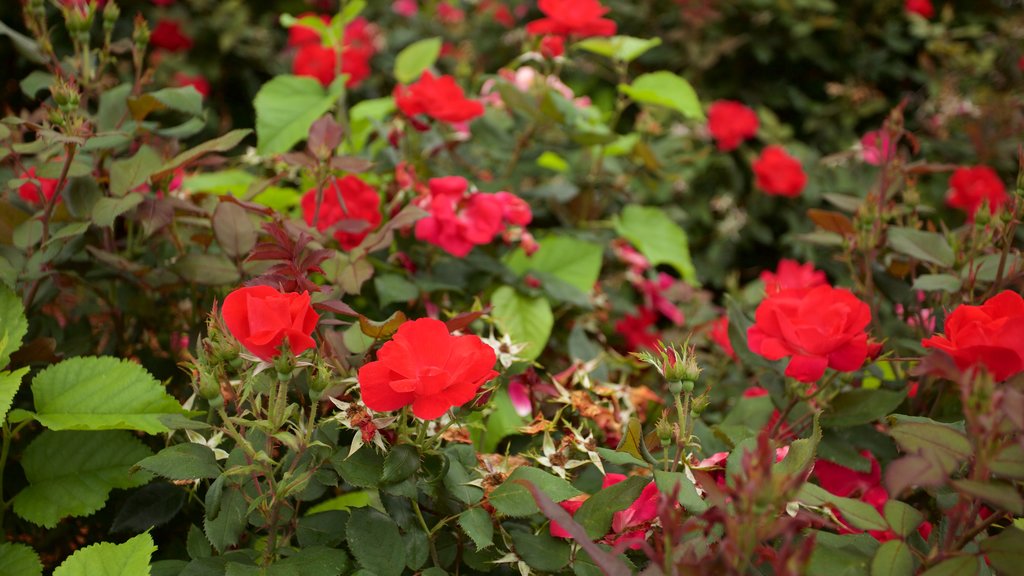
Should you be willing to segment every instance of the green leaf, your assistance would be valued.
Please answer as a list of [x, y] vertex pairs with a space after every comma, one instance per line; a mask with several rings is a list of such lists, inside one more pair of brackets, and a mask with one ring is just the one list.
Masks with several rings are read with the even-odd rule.
[[197, 91], [194, 86], [189, 85], [187, 86], [166, 88], [153, 92], [147, 94], [168, 108], [194, 116], [201, 116], [203, 113], [203, 95]]
[[206, 516], [204, 520], [204, 531], [208, 540], [221, 554], [237, 543], [246, 527], [247, 503], [244, 496], [239, 488], [233, 486], [223, 487], [225, 477], [221, 475], [211, 486], [207, 493], [206, 502]]
[[902, 537], [906, 537], [910, 535], [917, 526], [920, 525], [924, 518], [920, 512], [911, 506], [901, 501], [890, 499], [885, 504], [883, 510], [884, 516], [891, 529], [897, 534]]
[[999, 509], [1007, 510], [1018, 516], [1024, 514], [1024, 499], [1011, 484], [993, 481], [988, 482], [963, 479], [964, 480], [955, 480], [951, 483], [959, 491], [971, 497], [983, 500]]
[[0, 285], [0, 368], [6, 367], [10, 360], [10, 355], [18, 350], [21, 346], [28, 329], [28, 323], [20, 297], [6, 285]]
[[591, 37], [577, 43], [573, 46], [593, 53], [625, 62], [631, 62], [662, 43], [661, 39], [657, 37], [645, 39], [628, 36], [614, 36], [610, 37]]
[[349, 518], [349, 513], [338, 510], [329, 510], [329, 511], [312, 514], [308, 514], [299, 520], [296, 535], [300, 547], [307, 548], [314, 546], [321, 546], [336, 547], [345, 540], [345, 526]]
[[15, 49], [28, 60], [35, 64], [41, 65], [47, 63], [47, 58], [35, 40], [16, 31], [0, 21], [0, 36], [6, 36], [10, 38]]
[[139, 430], [152, 435], [170, 430], [161, 420], [161, 416], [186, 413], [181, 406], [144, 368], [137, 364], [108, 357], [79, 357], [66, 360], [50, 367], [37, 374], [32, 384], [37, 420], [52, 430], [107, 430], [118, 429]]
[[331, 462], [334, 468], [345, 481], [354, 486], [362, 488], [376, 487], [380, 484], [383, 473], [383, 458], [371, 447], [363, 447], [353, 454], [349, 455], [347, 445], [339, 448], [333, 454]]
[[519, 517], [537, 513], [538, 509], [534, 500], [528, 489], [521, 481], [527, 481], [534, 485], [549, 498], [556, 503], [581, 494], [581, 492], [563, 479], [536, 468], [522, 466], [514, 470], [503, 483], [491, 493], [489, 501], [496, 511], [506, 516]]
[[470, 483], [480, 478], [474, 469], [477, 465], [476, 454], [472, 446], [461, 444], [453, 444], [445, 448], [444, 453], [449, 462], [448, 469], [443, 481], [444, 486], [450, 494], [460, 501], [466, 504], [474, 504], [480, 501], [483, 496], [483, 489]]
[[577, 523], [584, 527], [591, 538], [598, 539], [608, 532], [611, 526], [614, 513], [629, 507], [639, 496], [644, 487], [650, 483], [650, 479], [646, 477], [634, 476], [599, 491], [585, 501], [578, 510], [574, 517]]
[[917, 277], [914, 281], [912, 286], [912, 290], [928, 291], [941, 291], [951, 293], [955, 293], [959, 291], [963, 283], [961, 279], [956, 276], [948, 274], [926, 274]]
[[671, 472], [656, 470], [653, 475], [661, 493], [671, 497], [678, 484], [677, 500], [684, 509], [694, 515], [700, 514], [708, 510], [708, 505], [699, 495], [693, 482], [683, 472]]
[[171, 446], [162, 450], [155, 455], [144, 459], [137, 464], [140, 467], [163, 477], [173, 480], [187, 480], [203, 478], [216, 478], [221, 474], [221, 470], [211, 449], [207, 446], [191, 442]]
[[92, 545], [78, 550], [53, 571], [53, 576], [148, 576], [150, 572], [150, 562], [152, 555], [157, 549], [149, 533], [143, 533], [122, 544], [116, 544], [105, 542]]
[[1017, 573], [1024, 564], [1024, 531], [1011, 526], [1004, 529], [998, 535], [984, 539], [980, 542], [980, 547], [990, 563], [999, 573], [1007, 575]]
[[34, 550], [26, 544], [6, 542], [0, 545], [0, 574], [23, 576], [41, 576], [43, 569], [42, 563]]
[[392, 484], [400, 482], [410, 477], [418, 470], [420, 463], [420, 456], [416, 447], [410, 444], [400, 444], [392, 447], [385, 458], [381, 480], [381, 484]]
[[265, 573], [254, 567], [253, 575], [264, 576], [336, 576], [347, 573], [350, 564], [348, 556], [343, 550], [334, 549], [321, 546], [300, 549], [296, 554], [273, 563]]
[[210, 254], [195, 252], [190, 252], [181, 258], [172, 265], [171, 269], [186, 280], [197, 284], [215, 286], [234, 285], [240, 278], [237, 266], [222, 254]]
[[871, 576], [911, 576], [914, 572], [914, 559], [906, 542], [899, 540], [891, 540], [881, 545], [871, 563]]
[[343, 85], [339, 82], [331, 85], [331, 91], [326, 91], [316, 79], [287, 75], [282, 75], [274, 78], [262, 86], [255, 98], [257, 145], [258, 153], [266, 155], [287, 152], [296, 144], [306, 138], [313, 122], [331, 109], [342, 93]]
[[812, 434], [809, 438], [793, 441], [784, 459], [774, 465], [773, 470], [790, 476], [805, 475], [816, 455], [817, 449], [822, 437], [822, 431], [816, 417], [813, 423]]
[[823, 426], [832, 427], [846, 427], [870, 423], [880, 419], [894, 411], [903, 401], [906, 395], [906, 391], [892, 391], [880, 389], [857, 389], [840, 393], [829, 403], [829, 411], [822, 417], [821, 422]]
[[527, 256], [521, 248], [511, 253], [505, 260], [505, 264], [517, 274], [521, 276], [531, 271], [550, 274], [574, 287], [586, 296], [592, 292], [600, 273], [604, 248], [598, 244], [569, 237], [552, 235], [540, 240], [538, 250], [531, 256]]
[[971, 444], [964, 434], [944, 425], [937, 423], [908, 422], [899, 424], [891, 428], [890, 433], [902, 450], [909, 453], [919, 453], [923, 455], [929, 460], [935, 462], [948, 474], [972, 454]]
[[470, 508], [459, 515], [458, 523], [463, 530], [473, 541], [478, 550], [486, 548], [493, 544], [493, 540], [494, 528], [490, 514], [485, 510], [481, 508]]
[[899, 253], [922, 261], [950, 268], [955, 262], [955, 256], [953, 251], [946, 240], [941, 234], [902, 227], [888, 228], [888, 244], [890, 248]]
[[671, 72], [665, 71], [659, 71], [638, 76], [631, 84], [622, 84], [618, 86], [619, 91], [625, 94], [638, 103], [654, 105], [666, 107], [677, 111], [687, 118], [697, 120], [704, 120], [705, 116], [698, 97], [691, 85], [683, 78]]
[[1024, 479], [1024, 447], [1017, 443], [1010, 443], [1000, 450], [989, 463], [992, 473], [998, 476], [1019, 480]]
[[145, 484], [150, 478], [148, 474], [131, 474], [130, 469], [135, 463], [151, 454], [150, 450], [128, 432], [115, 431], [83, 432], [74, 431], [58, 432], [48, 430], [43, 432], [26, 448], [21, 462], [29, 485], [14, 497], [14, 511], [23, 519], [51, 529], [63, 518], [70, 516], [87, 516], [103, 507], [111, 490], [115, 488], [126, 489]]
[[158, 177], [170, 172], [195, 160], [208, 153], [229, 151], [238, 145], [252, 131], [248, 129], [236, 129], [216, 138], [205, 142], [182, 152], [164, 164], [153, 176]]
[[411, 44], [399, 52], [395, 59], [394, 74], [397, 81], [402, 84], [409, 84], [417, 80], [423, 72], [433, 66], [441, 53], [442, 41], [440, 37], [421, 39]]
[[615, 220], [616, 232], [631, 242], [650, 262], [654, 266], [665, 264], [673, 266], [684, 280], [693, 284], [698, 284], [696, 271], [691, 259], [687, 236], [684, 230], [667, 216], [660, 208], [635, 205], [628, 205]]
[[132, 194], [121, 197], [104, 197], [99, 199], [93, 207], [91, 218], [94, 224], [100, 227], [112, 227], [117, 217], [127, 212], [142, 203], [145, 198], [140, 194]]
[[866, 534], [837, 535], [819, 531], [815, 531], [816, 543], [806, 572], [808, 576], [868, 576], [870, 563], [877, 550], [878, 542]]
[[110, 190], [113, 195], [120, 197], [146, 182], [152, 174], [160, 168], [162, 160], [160, 156], [152, 147], [143, 145], [131, 158], [114, 161], [111, 165], [110, 172]]
[[864, 530], [875, 530], [884, 531], [889, 527], [875, 508], [868, 504], [859, 500], [837, 496], [816, 485], [807, 483], [802, 486], [797, 496], [798, 500], [810, 506], [821, 506], [828, 504], [837, 509], [842, 515], [845, 522], [857, 529]]
[[25, 95], [31, 99], [35, 99], [40, 91], [47, 90], [52, 86], [56, 79], [54, 75], [40, 70], [34, 70], [19, 83], [20, 88]]
[[29, 371], [30, 367], [24, 367], [13, 372], [6, 371], [0, 372], [0, 424], [4, 421], [11, 406], [14, 398], [20, 388], [23, 378]]
[[[918, 576], [966, 576], [979, 574], [978, 559], [972, 555], [966, 555], [949, 558], [943, 561], [922, 573]], [[1019, 566], [1006, 574], [1012, 574]]]
[[393, 303], [406, 303], [417, 298], [420, 293], [418, 288], [404, 277], [397, 274], [382, 274], [374, 277], [374, 284], [381, 307]]
[[557, 572], [567, 565], [570, 560], [571, 548], [568, 541], [550, 536], [547, 532], [536, 534], [523, 530], [515, 530], [510, 532], [515, 553], [520, 558], [529, 566], [541, 573], [553, 573]]
[[361, 567], [371, 570], [378, 576], [398, 576], [403, 573], [406, 563], [405, 548], [397, 524], [388, 516], [371, 508], [361, 508], [353, 510], [347, 525], [347, 540], [349, 548]]
[[222, 200], [214, 211], [211, 222], [216, 240], [226, 255], [237, 258], [248, 255], [255, 245], [258, 238], [258, 230], [245, 209], [237, 203]]
[[491, 303], [494, 307], [492, 315], [500, 330], [515, 342], [528, 344], [520, 354], [520, 358], [529, 361], [536, 359], [543, 351], [550, 336], [554, 321], [551, 305], [546, 298], [524, 296], [509, 286], [501, 286], [492, 294]]

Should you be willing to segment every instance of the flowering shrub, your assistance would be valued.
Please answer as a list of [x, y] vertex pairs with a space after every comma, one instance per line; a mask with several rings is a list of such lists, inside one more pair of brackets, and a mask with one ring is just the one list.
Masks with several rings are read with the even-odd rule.
[[515, 0], [212, 2], [201, 0], [25, 0], [0, 4], [4, 105], [0, 135], [0, 408], [0, 572], [27, 575], [540, 574], [1002, 575], [1019, 573], [1024, 549], [1024, 299], [1019, 224], [1024, 213], [1021, 11], [989, 3], [909, 1]]

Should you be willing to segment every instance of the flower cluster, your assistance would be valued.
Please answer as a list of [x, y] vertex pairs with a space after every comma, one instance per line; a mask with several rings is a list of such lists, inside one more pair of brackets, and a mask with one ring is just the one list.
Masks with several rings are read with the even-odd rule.
[[333, 230], [333, 235], [343, 249], [350, 250], [358, 246], [367, 235], [381, 223], [380, 197], [376, 190], [354, 175], [348, 175], [341, 178], [334, 178], [322, 192], [322, 198], [318, 209], [317, 204], [317, 189], [310, 189], [302, 196], [301, 205], [305, 222], [321, 231]]
[[465, 178], [452, 176], [430, 179], [428, 194], [417, 199], [418, 205], [428, 211], [431, 215], [418, 221], [415, 227], [416, 238], [442, 248], [455, 257], [466, 257], [474, 246], [488, 244], [509, 225], [522, 227], [528, 225], [533, 218], [529, 204], [510, 192], [486, 193], [469, 191], [469, 183]]
[[[328, 85], [338, 76], [338, 52], [335, 46], [325, 45], [318, 31], [307, 26], [295, 25], [290, 28], [289, 33], [288, 46], [297, 50], [291, 67], [295, 75], [315, 78], [324, 86]], [[359, 17], [345, 25], [340, 72], [347, 75], [346, 88], [356, 87], [371, 74], [370, 60], [376, 53], [375, 40], [375, 29], [365, 18]], [[327, 26], [330, 22], [330, 17], [323, 15], [319, 16]], [[311, 13], [305, 13], [298, 17], [316, 16]]]

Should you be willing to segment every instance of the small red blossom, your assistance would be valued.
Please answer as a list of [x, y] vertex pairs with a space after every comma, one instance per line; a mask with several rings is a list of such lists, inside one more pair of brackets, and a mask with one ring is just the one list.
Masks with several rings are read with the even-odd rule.
[[[288, 31], [289, 33], [287, 45], [291, 47], [302, 47], [311, 44], [319, 43], [321, 39], [320, 33], [315, 29], [311, 27], [300, 25], [292, 25]], [[297, 14], [296, 18], [300, 20], [309, 17], [316, 17], [317, 14], [310, 12]], [[325, 25], [330, 24], [330, 17], [326, 15], [318, 15]]]
[[527, 24], [526, 31], [533, 35], [550, 35], [587, 37], [594, 36], [611, 36], [616, 33], [617, 27], [615, 21], [602, 17], [611, 10], [602, 6], [599, 0], [539, 0], [538, 7], [545, 17], [534, 21]]
[[741, 103], [727, 100], [721, 100], [713, 103], [709, 109], [708, 116], [708, 128], [720, 151], [726, 152], [736, 149], [742, 142], [755, 136], [759, 127], [759, 123], [756, 113], [750, 108]]
[[1024, 299], [1018, 293], [1008, 290], [995, 295], [980, 306], [961, 305], [945, 319], [944, 335], [936, 335], [921, 341], [924, 347], [942, 351], [951, 356], [961, 370], [984, 367], [996, 381], [1002, 381], [1024, 370]]
[[185, 34], [178, 22], [169, 20], [160, 20], [151, 32], [150, 41], [152, 47], [172, 52], [188, 51], [193, 45], [193, 41], [189, 36]]
[[865, 133], [860, 140], [860, 152], [861, 158], [865, 163], [876, 166], [881, 165], [887, 161], [895, 157], [896, 149], [892, 142], [888, 132], [884, 130], [876, 130]]
[[[334, 237], [345, 251], [357, 247], [367, 235], [381, 223], [380, 197], [376, 190], [354, 175], [348, 175], [342, 178], [332, 180], [331, 184], [324, 191], [316, 225], [318, 230], [323, 231], [335, 228]], [[307, 224], [312, 226], [316, 209], [316, 189], [310, 189], [304, 195], [301, 201], [303, 216]]]
[[946, 202], [949, 206], [965, 211], [971, 222], [983, 203], [987, 202], [990, 213], [993, 214], [1009, 200], [1004, 184], [995, 171], [986, 166], [976, 166], [972, 167], [962, 167], [955, 170], [949, 181], [950, 190]]
[[790, 155], [781, 146], [769, 146], [764, 149], [759, 157], [753, 164], [752, 168], [755, 174], [757, 187], [767, 194], [789, 197], [796, 197], [800, 195], [806, 184], [807, 178], [799, 161]]
[[544, 37], [540, 43], [540, 52], [545, 58], [552, 59], [562, 56], [565, 51], [565, 39], [561, 36], [550, 35]]
[[209, 81], [200, 74], [192, 75], [182, 72], [177, 72], [174, 76], [172, 82], [176, 87], [193, 86], [205, 99], [210, 95], [211, 87]]
[[472, 400], [481, 386], [499, 374], [492, 369], [497, 359], [494, 350], [475, 335], [452, 336], [443, 321], [427, 318], [422, 318], [401, 324], [393, 338], [382, 346], [377, 354], [377, 360], [364, 365], [357, 374], [363, 402], [371, 409], [377, 411], [392, 411], [411, 405], [414, 416], [426, 420], [439, 418], [450, 408], [460, 406]]
[[313, 310], [308, 292], [298, 293], [283, 293], [269, 286], [242, 287], [229, 294], [224, 301], [220, 312], [229, 331], [250, 353], [268, 362], [279, 354], [285, 340], [292, 354], [297, 355], [315, 346], [315, 342], [310, 336], [319, 321], [319, 315]]
[[813, 263], [802, 263], [789, 259], [781, 259], [775, 272], [763, 271], [760, 275], [760, 279], [764, 283], [766, 293], [773, 293], [784, 289], [801, 288], [811, 288], [822, 285], [827, 284], [825, 272], [815, 269]]
[[[291, 68], [294, 75], [316, 78], [322, 85], [327, 86], [337, 77], [338, 54], [335, 46], [325, 46], [318, 32], [310, 27], [294, 26], [289, 29], [289, 46], [298, 48]], [[374, 27], [364, 18], [360, 17], [355, 19], [345, 27], [344, 42], [341, 61], [341, 73], [347, 74], [346, 87], [355, 88], [371, 74], [370, 60], [376, 52]], [[331, 20], [327, 15], [320, 16], [326, 24]], [[310, 12], [299, 17], [314, 16]]]
[[728, 331], [729, 321], [727, 316], [723, 316], [712, 322], [710, 334], [711, 340], [717, 344], [726, 354], [729, 358], [735, 360], [737, 356], [729, 338]]
[[58, 179], [43, 178], [36, 175], [36, 167], [31, 167], [25, 172], [19, 175], [19, 179], [35, 179], [39, 184], [30, 181], [23, 184], [18, 188], [18, 195], [25, 201], [32, 204], [38, 205], [53, 198], [57, 191]]
[[935, 13], [931, 0], [905, 0], [904, 5], [905, 12], [917, 14], [927, 19], [931, 19]]
[[657, 345], [660, 335], [655, 325], [657, 317], [656, 311], [641, 307], [635, 315], [626, 315], [615, 324], [615, 331], [625, 339], [627, 349], [633, 351], [644, 349], [654, 350]]
[[841, 371], [851, 371], [860, 369], [868, 355], [868, 339], [865, 330], [871, 319], [870, 307], [848, 291], [824, 285], [813, 288], [788, 289], [768, 294], [758, 307], [755, 314], [756, 322], [747, 330], [748, 346], [751, 351], [773, 361], [791, 357], [784, 374], [802, 382], [811, 383], [820, 379], [828, 367]]
[[644, 308], [655, 310], [677, 326], [682, 326], [685, 322], [685, 317], [683, 312], [665, 296], [666, 292], [675, 285], [682, 282], [666, 273], [660, 272], [655, 280], [641, 279], [637, 283], [637, 287], [644, 296]]
[[469, 121], [484, 114], [484, 107], [480, 102], [466, 98], [462, 88], [457, 85], [453, 77], [445, 75], [436, 77], [427, 70], [418, 81], [408, 86], [395, 86], [394, 97], [398, 108], [407, 116], [411, 118], [423, 114], [436, 120], [452, 124]]

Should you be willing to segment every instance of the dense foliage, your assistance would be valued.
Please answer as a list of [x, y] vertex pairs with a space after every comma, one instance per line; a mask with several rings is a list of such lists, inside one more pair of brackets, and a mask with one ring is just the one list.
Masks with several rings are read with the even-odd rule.
[[1024, 13], [1016, 3], [927, 0], [278, 0], [23, 0], [0, 5], [0, 182], [0, 501], [0, 573], [29, 575], [470, 574], [1016, 574], [1024, 559], [1024, 270], [1018, 226], [1024, 216], [1024, 50]]

